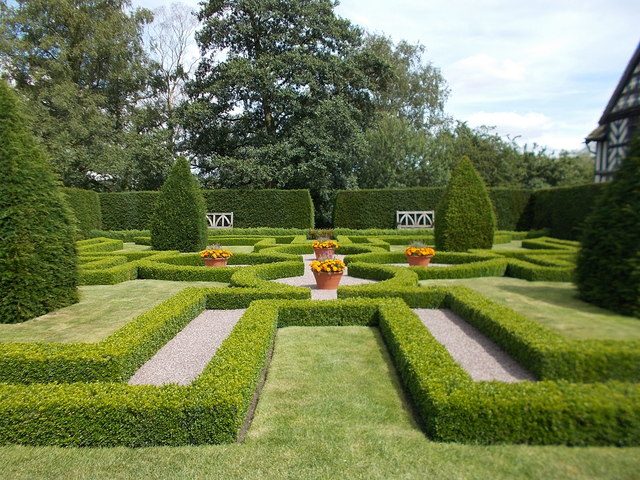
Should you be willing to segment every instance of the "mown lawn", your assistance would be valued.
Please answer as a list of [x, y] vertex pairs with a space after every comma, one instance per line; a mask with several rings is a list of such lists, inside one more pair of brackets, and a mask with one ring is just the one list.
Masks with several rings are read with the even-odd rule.
[[19, 324], [0, 324], [0, 342], [46, 342], [59, 343], [82, 342], [92, 343], [100, 341], [116, 331], [138, 315], [145, 312], [189, 286], [224, 286], [228, 284], [213, 282], [177, 282], [158, 280], [135, 280], [113, 285], [79, 286], [81, 301], [72, 305]]
[[573, 284], [564, 282], [531, 282], [524, 280], [506, 277], [482, 277], [478, 278], [443, 280], [428, 280], [420, 281], [420, 285], [464, 285], [556, 331], [569, 338], [576, 339], [616, 339], [621, 340], [640, 339], [640, 320], [634, 317], [619, 315], [580, 300], [576, 288]]
[[640, 468], [640, 448], [533, 446], [518, 445], [482, 446], [436, 443], [426, 438], [413, 419], [377, 329], [358, 327], [327, 327], [305, 328], [291, 327], [278, 331], [275, 353], [252, 426], [244, 444], [171, 448], [160, 447], [139, 449], [115, 448], [91, 449], [10, 446], [0, 448], [0, 478], [23, 479], [354, 479], [635, 479]]

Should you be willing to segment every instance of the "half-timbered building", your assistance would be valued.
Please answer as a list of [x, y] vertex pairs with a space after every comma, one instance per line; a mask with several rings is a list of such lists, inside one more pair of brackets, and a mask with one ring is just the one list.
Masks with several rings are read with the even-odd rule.
[[594, 147], [590, 144], [595, 143], [595, 176], [594, 181], [597, 183], [609, 181], [627, 154], [629, 143], [632, 137], [640, 128], [640, 44], [639, 44], [599, 121], [599, 126], [586, 138], [586, 142], [592, 152]]

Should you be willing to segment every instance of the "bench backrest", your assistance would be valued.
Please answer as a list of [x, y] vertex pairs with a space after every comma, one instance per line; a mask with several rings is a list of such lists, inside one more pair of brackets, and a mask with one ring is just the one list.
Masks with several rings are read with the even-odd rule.
[[397, 229], [426, 228], [433, 228], [434, 222], [434, 210], [429, 211], [396, 211], [396, 221]]
[[228, 212], [226, 213], [206, 213], [208, 227], [209, 229], [228, 228], [233, 228], [233, 212]]

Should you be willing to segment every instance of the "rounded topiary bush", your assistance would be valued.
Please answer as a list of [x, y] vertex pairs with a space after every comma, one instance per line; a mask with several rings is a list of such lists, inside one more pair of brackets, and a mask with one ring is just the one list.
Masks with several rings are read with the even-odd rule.
[[78, 301], [75, 240], [75, 219], [59, 186], [59, 182], [47, 160], [46, 155], [29, 130], [27, 122], [20, 110], [19, 100], [5, 82], [0, 81], [0, 323], [13, 323], [22, 322]]
[[463, 157], [453, 171], [448, 185], [436, 211], [435, 222], [435, 239], [436, 249], [442, 251], [465, 251], [472, 248], [491, 248], [496, 224], [495, 213], [485, 185], [470, 161], [467, 157]]
[[151, 241], [153, 250], [178, 250], [182, 252], [190, 252], [203, 250], [206, 246], [207, 240], [207, 229], [205, 203], [197, 181], [191, 172], [189, 162], [184, 158], [179, 158], [173, 168], [170, 174], [160, 191], [152, 219], [151, 232]]
[[612, 182], [606, 186], [591, 214], [586, 219], [577, 262], [576, 281], [581, 297], [587, 301], [619, 313], [640, 317], [640, 135], [635, 137], [628, 155], [615, 175]]

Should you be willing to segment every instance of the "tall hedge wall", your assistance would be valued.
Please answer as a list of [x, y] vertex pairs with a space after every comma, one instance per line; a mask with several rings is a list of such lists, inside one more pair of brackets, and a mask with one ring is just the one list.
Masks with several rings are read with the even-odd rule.
[[[303, 229], [314, 228], [314, 212], [311, 197], [308, 190], [208, 190], [203, 192], [208, 212], [234, 212], [234, 226], [240, 228], [265, 227], [299, 228]], [[120, 230], [149, 229], [151, 225], [151, 217], [159, 192], [120, 192], [99, 194], [102, 207], [102, 222], [104, 230]]]
[[[550, 188], [534, 191], [506, 188], [488, 188], [489, 194], [493, 204], [499, 230], [528, 230], [549, 229], [549, 235], [558, 238], [578, 240], [582, 223], [593, 207], [603, 188], [603, 184], [588, 184], [579, 186]], [[341, 191], [337, 194], [334, 217], [334, 227], [359, 229], [376, 228], [395, 229], [395, 210], [435, 210], [444, 191], [444, 187], [419, 187], [403, 189], [374, 189]]]
[[525, 224], [526, 229], [540, 229], [545, 228], [549, 229], [549, 235], [556, 238], [575, 240], [580, 239], [581, 229], [585, 219], [591, 212], [598, 198], [603, 191], [604, 184], [588, 184], [582, 186], [550, 188], [535, 191], [532, 196], [529, 211], [530, 219]]
[[151, 224], [151, 218], [153, 214], [156, 201], [159, 193], [156, 191], [141, 191], [139, 192], [129, 192], [103, 193], [99, 194], [102, 212], [102, 221], [104, 230], [122, 230], [149, 229]]
[[[372, 189], [345, 191], [339, 191], [337, 195], [334, 216], [334, 228], [366, 229], [371, 228], [390, 229], [396, 228], [396, 210], [436, 210], [446, 187], [415, 187], [403, 189]], [[489, 188], [489, 195], [493, 203], [497, 221], [497, 228], [501, 230], [515, 230], [529, 200], [531, 194], [528, 190], [501, 188]]]
[[244, 228], [261, 227], [274, 227], [307, 229], [314, 227], [314, 208], [309, 190], [280, 190], [271, 189], [267, 190], [209, 190], [203, 192], [209, 212], [234, 212], [234, 227]]
[[72, 209], [77, 221], [78, 236], [86, 238], [91, 230], [102, 229], [102, 219], [100, 199], [97, 193], [93, 191], [76, 188], [70, 188], [64, 187], [61, 189], [67, 198], [67, 202]]

